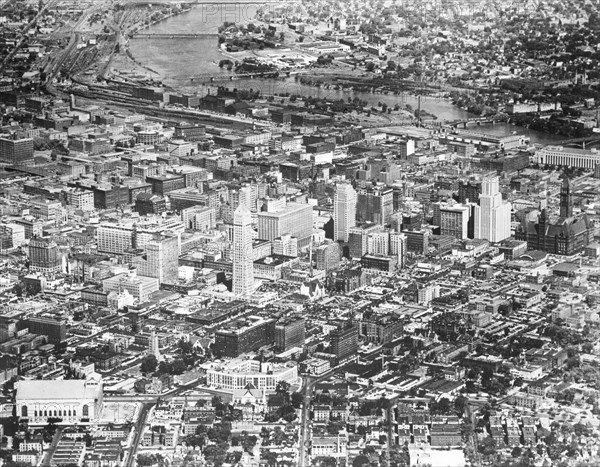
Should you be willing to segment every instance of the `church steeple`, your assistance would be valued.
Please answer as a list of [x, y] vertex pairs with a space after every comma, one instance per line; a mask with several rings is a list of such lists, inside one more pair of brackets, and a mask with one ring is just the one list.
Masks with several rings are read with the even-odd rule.
[[571, 185], [569, 178], [565, 175], [561, 186], [560, 197], [560, 218], [569, 218], [573, 216], [573, 213]]

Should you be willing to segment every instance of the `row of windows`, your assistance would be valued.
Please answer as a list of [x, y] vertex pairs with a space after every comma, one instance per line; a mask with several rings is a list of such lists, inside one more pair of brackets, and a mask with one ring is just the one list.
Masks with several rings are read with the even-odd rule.
[[[66, 417], [77, 416], [77, 409], [70, 410], [64, 409], [46, 410], [33, 410], [33, 417]], [[82, 417], [89, 417], [89, 409], [88, 405], [84, 405], [82, 409]], [[28, 417], [28, 406], [22, 406], [21, 411], [22, 417]]]

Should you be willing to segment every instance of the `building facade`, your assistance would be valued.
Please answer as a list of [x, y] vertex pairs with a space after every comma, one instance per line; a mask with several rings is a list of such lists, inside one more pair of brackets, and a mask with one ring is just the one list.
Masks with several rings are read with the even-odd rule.
[[334, 200], [334, 240], [337, 241], [347, 242], [350, 231], [350, 229], [356, 225], [357, 194], [353, 187], [347, 183], [337, 185]]
[[482, 193], [479, 199], [479, 205], [475, 207], [475, 238], [488, 240], [493, 243], [499, 242], [511, 236], [511, 204], [502, 200], [502, 195], [499, 190], [499, 181], [498, 177], [488, 177], [482, 181]]
[[101, 412], [103, 398], [102, 379], [90, 379], [84, 380], [26, 380], [15, 383], [15, 402], [17, 414], [22, 421], [27, 421], [29, 425], [47, 425], [49, 418], [59, 419], [58, 425], [87, 425], [95, 423]]
[[252, 219], [250, 210], [244, 205], [240, 204], [234, 213], [233, 252], [233, 281], [232, 290], [235, 295], [242, 297], [251, 295], [254, 289], [254, 282], [252, 236]]

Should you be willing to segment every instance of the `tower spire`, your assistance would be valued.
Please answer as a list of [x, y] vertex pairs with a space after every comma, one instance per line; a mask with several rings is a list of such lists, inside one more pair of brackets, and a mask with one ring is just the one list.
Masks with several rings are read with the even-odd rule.
[[569, 178], [565, 173], [562, 183], [560, 193], [560, 218], [568, 218], [573, 217], [572, 196], [571, 184]]

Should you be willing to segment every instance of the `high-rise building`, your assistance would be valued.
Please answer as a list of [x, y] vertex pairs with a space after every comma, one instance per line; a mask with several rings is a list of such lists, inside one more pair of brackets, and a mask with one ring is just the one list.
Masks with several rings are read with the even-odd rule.
[[0, 138], [0, 162], [3, 162], [17, 165], [26, 163], [33, 160], [34, 151], [33, 138], [23, 138], [19, 139], [15, 138]]
[[281, 237], [276, 239], [272, 242], [273, 248], [272, 246], [273, 254], [292, 257], [298, 257], [298, 239], [288, 234], [286, 234]]
[[177, 236], [156, 234], [155, 238], [146, 244], [144, 253], [141, 257], [137, 257], [134, 262], [140, 276], [157, 278], [160, 283], [174, 283], [178, 281], [179, 253], [178, 239]]
[[103, 224], [98, 227], [96, 231], [96, 236], [99, 252], [121, 254], [128, 250], [129, 250], [133, 247], [132, 227], [127, 225], [109, 224]]
[[440, 289], [439, 285], [431, 285], [427, 286], [421, 287], [418, 290], [418, 296], [417, 303], [423, 305], [428, 305], [434, 298], [438, 298], [440, 295]]
[[140, 303], [147, 302], [151, 294], [159, 290], [159, 283], [158, 279], [150, 277], [138, 276], [136, 270], [132, 269], [127, 273], [119, 274], [103, 280], [102, 283], [103, 292], [109, 293], [114, 291], [119, 293], [126, 289]]
[[135, 211], [144, 216], [150, 214], [161, 214], [167, 211], [167, 207], [165, 198], [161, 196], [156, 195], [149, 193], [144, 192], [137, 195], [135, 201]]
[[49, 317], [37, 316], [33, 316], [27, 320], [27, 326], [30, 333], [47, 336], [50, 343], [58, 344], [66, 339], [66, 321]]
[[237, 296], [245, 297], [252, 294], [254, 287], [253, 256], [252, 223], [251, 212], [245, 204], [240, 204], [234, 213], [233, 252], [233, 293]]
[[478, 203], [480, 195], [482, 191], [482, 186], [481, 182], [473, 181], [460, 181], [458, 191], [458, 203], [465, 204], [469, 202]]
[[389, 231], [385, 230], [381, 230], [376, 232], [370, 233], [367, 238], [367, 254], [373, 255], [386, 256], [389, 254], [390, 246], [390, 235]]
[[341, 249], [339, 243], [334, 242], [323, 244], [318, 246], [315, 251], [316, 267], [317, 270], [321, 270], [328, 271], [336, 269], [339, 267], [341, 256]]
[[61, 202], [56, 200], [51, 200], [40, 198], [35, 198], [30, 201], [30, 214], [36, 218], [46, 221], [58, 221], [62, 219], [63, 208]]
[[160, 216], [155, 216], [134, 222], [121, 220], [120, 224], [112, 223], [105, 223], [100, 225], [96, 231], [96, 238], [98, 246], [98, 251], [103, 253], [122, 254], [134, 248], [144, 250], [147, 243], [155, 238], [156, 234], [165, 233], [169, 232], [179, 238], [180, 234], [184, 232], [184, 227], [179, 218], [175, 216], [164, 218]]
[[366, 222], [372, 222], [380, 225], [384, 225], [390, 221], [390, 217], [393, 212], [393, 189], [380, 186], [368, 186], [370, 187], [358, 189], [357, 196], [356, 219], [359, 223]]
[[16, 223], [8, 223], [6, 224], [0, 224], [0, 233], [6, 234], [7, 240], [0, 247], [1, 250], [7, 250], [12, 248], [16, 248], [20, 246], [24, 243], [26, 239], [24, 226]]
[[233, 358], [237, 357], [241, 354], [258, 350], [261, 347], [273, 344], [275, 328], [275, 321], [254, 316], [245, 318], [229, 323], [226, 329], [219, 330], [215, 334], [214, 352], [216, 356]]
[[295, 347], [303, 347], [305, 342], [305, 318], [301, 317], [294, 317], [290, 318], [285, 318], [277, 322], [275, 326], [275, 346], [279, 351], [283, 352]]
[[31, 238], [29, 246], [29, 252], [30, 270], [48, 273], [56, 272], [60, 272], [62, 268], [62, 256], [59, 251], [57, 243], [47, 238]]
[[67, 205], [74, 207], [75, 209], [79, 209], [83, 211], [94, 211], [94, 194], [90, 191], [70, 188], [63, 191], [64, 198], [66, 201]]
[[356, 225], [357, 193], [349, 183], [337, 184], [334, 200], [334, 240], [338, 241], [347, 242], [349, 237], [350, 229]]
[[469, 206], [440, 202], [433, 204], [433, 224], [439, 227], [441, 235], [450, 235], [460, 240], [468, 238], [468, 226], [471, 213], [471, 210]]
[[299, 203], [288, 203], [283, 209], [273, 212], [262, 212], [258, 213], [258, 236], [260, 239], [272, 241], [286, 234], [297, 238], [299, 249], [309, 245], [312, 234], [313, 222], [313, 209], [311, 205]]
[[475, 206], [475, 239], [484, 239], [494, 243], [499, 242], [511, 236], [511, 207], [510, 203], [503, 201], [502, 196], [499, 190], [499, 178], [494, 176], [485, 178], [482, 183], [482, 193], [479, 199], [479, 206]]
[[358, 345], [358, 330], [356, 325], [352, 323], [347, 323], [338, 326], [338, 328], [330, 332], [330, 339], [331, 353], [335, 355], [338, 363], [343, 363], [357, 357]]
[[148, 345], [148, 353], [149, 355], [153, 355], [156, 357], [157, 361], [161, 361], [161, 357], [159, 343], [159, 337], [156, 333], [154, 329], [153, 329], [149, 338]]
[[369, 243], [368, 241], [369, 235], [381, 231], [382, 227], [377, 224], [364, 224], [360, 226], [351, 228], [348, 235], [349, 251], [350, 258], [359, 258], [368, 253]]
[[202, 231], [206, 231], [215, 228], [216, 224], [216, 210], [213, 208], [205, 206], [193, 206], [181, 210], [181, 219], [186, 229], [190, 229]]
[[402, 268], [406, 265], [407, 242], [407, 236], [402, 233], [390, 232], [390, 254], [397, 256], [397, 267]]

